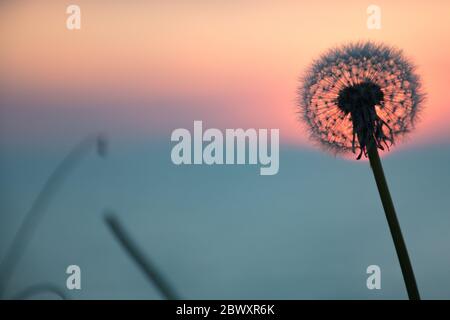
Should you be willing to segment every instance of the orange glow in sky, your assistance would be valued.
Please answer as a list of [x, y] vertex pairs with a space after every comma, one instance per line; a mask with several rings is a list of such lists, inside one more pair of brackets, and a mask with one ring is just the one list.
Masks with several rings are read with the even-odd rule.
[[[303, 145], [308, 143], [304, 130], [297, 120], [296, 109], [296, 91], [299, 77], [313, 59], [330, 47], [347, 42], [370, 39], [399, 47], [418, 66], [427, 99], [422, 118], [408, 143], [423, 143], [438, 139], [447, 141], [449, 137], [450, 102], [450, 61], [450, 1], [376, 1], [381, 10], [382, 30], [369, 30], [366, 25], [367, 17], [366, 9], [373, 2], [357, 1], [199, 1], [108, 1], [78, 0], [82, 15], [82, 29], [77, 31], [68, 31], [65, 26], [67, 1], [20, 1], [0, 5], [0, 35], [3, 41], [0, 56], [1, 81], [9, 101], [22, 100], [24, 91], [45, 102], [53, 102], [63, 108], [71, 108], [80, 96], [91, 102], [106, 101], [104, 108], [111, 108], [115, 115], [133, 118], [138, 126], [151, 125], [155, 115], [160, 115], [158, 123], [171, 128], [181, 125], [191, 126], [194, 116], [209, 126], [224, 127], [280, 128], [282, 142]], [[168, 112], [158, 105], [159, 101], [173, 102], [176, 106]], [[143, 121], [151, 111], [148, 121]]]

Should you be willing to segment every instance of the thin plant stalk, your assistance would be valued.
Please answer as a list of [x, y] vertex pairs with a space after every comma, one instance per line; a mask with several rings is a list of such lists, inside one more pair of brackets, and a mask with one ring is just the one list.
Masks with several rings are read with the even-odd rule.
[[373, 174], [375, 179], [386, 217], [399, 261], [403, 277], [406, 287], [409, 299], [412, 300], [420, 300], [420, 297], [413, 270], [406, 246], [396, 214], [394, 206], [388, 186], [378, 152], [376, 147], [373, 143], [368, 149], [368, 155]]
[[177, 294], [164, 277], [157, 269], [151, 261], [147, 258], [145, 256], [138, 246], [127, 233], [115, 214], [108, 212], [105, 216], [105, 221], [116, 238], [123, 248], [144, 273], [151, 282], [154, 283], [164, 298], [168, 300], [177, 300], [179, 299]]
[[95, 146], [99, 155], [104, 156], [106, 152], [106, 141], [102, 135], [90, 135], [75, 146], [59, 164], [49, 177], [42, 188], [39, 193], [14, 236], [11, 245], [7, 251], [0, 267], [0, 299], [6, 290], [7, 285], [29, 242], [41, 218], [57, 191], [66, 179], [69, 174], [77, 165], [82, 158]]

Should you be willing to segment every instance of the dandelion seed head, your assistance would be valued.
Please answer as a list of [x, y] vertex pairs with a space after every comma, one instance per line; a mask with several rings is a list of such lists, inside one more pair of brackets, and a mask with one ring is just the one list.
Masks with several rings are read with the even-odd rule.
[[419, 78], [415, 72], [415, 67], [404, 56], [401, 50], [381, 44], [376, 44], [372, 42], [358, 42], [329, 50], [311, 65], [301, 80], [301, 84], [299, 88], [299, 104], [301, 117], [309, 128], [311, 137], [327, 149], [335, 153], [359, 152], [358, 160], [363, 154], [367, 155], [367, 148], [373, 143], [380, 149], [388, 148], [402, 136], [410, 131], [413, 127], [424, 98], [421, 89]]

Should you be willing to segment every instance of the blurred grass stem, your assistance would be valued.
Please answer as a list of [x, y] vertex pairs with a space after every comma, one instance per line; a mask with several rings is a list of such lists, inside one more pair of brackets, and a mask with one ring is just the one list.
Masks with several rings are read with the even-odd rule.
[[149, 259], [145, 257], [144, 253], [140, 249], [127, 233], [114, 213], [108, 212], [105, 217], [105, 221], [118, 241], [124, 249], [141, 269], [150, 281], [154, 283], [166, 300], [177, 300], [178, 296], [166, 280]]
[[51, 201], [54, 195], [63, 183], [69, 174], [77, 165], [84, 156], [95, 146], [99, 156], [104, 156], [106, 151], [106, 141], [103, 136], [97, 134], [88, 136], [75, 146], [65, 157], [59, 164], [46, 181], [18, 229], [9, 248], [6, 253], [0, 266], [0, 298], [2, 298], [13, 273], [19, 262], [41, 218]]

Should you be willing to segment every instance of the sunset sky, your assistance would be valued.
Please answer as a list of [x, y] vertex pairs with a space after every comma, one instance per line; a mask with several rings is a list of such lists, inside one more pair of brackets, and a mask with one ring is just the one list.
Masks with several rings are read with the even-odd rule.
[[[450, 92], [447, 87], [450, 80], [450, 25], [448, 21], [449, 1], [376, 1], [381, 8], [382, 30], [369, 30], [366, 25], [367, 17], [366, 9], [373, 2], [355, 1], [338, 2], [334, 1], [236, 1], [109, 1], [73, 1], [12, 1], [2, 3], [0, 13], [0, 35], [3, 41], [0, 56], [1, 105], [3, 134], [27, 141], [31, 136], [45, 140], [60, 134], [62, 129], [69, 135], [98, 129], [141, 138], [160, 136], [165, 140], [174, 128], [192, 126], [193, 120], [203, 120], [207, 127], [280, 128], [282, 143], [308, 145], [305, 133], [296, 116], [296, 91], [299, 77], [311, 61], [329, 47], [351, 41], [370, 39], [399, 47], [417, 64], [428, 97], [419, 127], [408, 140], [409, 144], [423, 144], [430, 141], [446, 141], [450, 136], [448, 121], [450, 117]], [[66, 27], [66, 6], [77, 3], [81, 9], [81, 30], [69, 31]]]
[[[106, 132], [108, 151], [105, 158], [88, 149], [61, 182], [51, 196], [10, 283], [6, 296], [11, 297], [27, 287], [44, 281], [65, 286], [67, 265], [77, 263], [83, 268], [83, 290], [69, 293], [75, 298], [161, 298], [160, 294], [123, 251], [105, 225], [103, 213], [110, 209], [117, 213], [130, 233], [179, 291], [182, 298], [271, 299], [405, 299], [406, 293], [395, 251], [369, 164], [329, 156], [311, 143], [297, 113], [297, 89], [300, 77], [314, 59], [331, 47], [354, 41], [373, 40], [403, 49], [406, 56], [417, 65], [427, 97], [417, 129], [382, 160], [423, 298], [450, 298], [450, 257], [448, 253], [450, 217], [450, 139], [450, 0], [303, 1], [225, 0], [12, 0], [0, 2], [0, 260], [4, 255], [26, 214], [51, 175], [74, 146], [91, 133]], [[280, 171], [274, 176], [260, 176], [258, 165], [212, 166], [175, 165], [171, 160], [171, 132], [179, 127], [193, 130], [194, 119], [203, 121], [203, 128], [280, 129]], [[375, 263], [383, 269], [383, 291], [366, 289], [366, 268]], [[67, 7], [75, 4], [81, 7], [81, 30], [66, 29]], [[368, 30], [366, 9], [373, 3], [381, 8], [381, 30]]]

